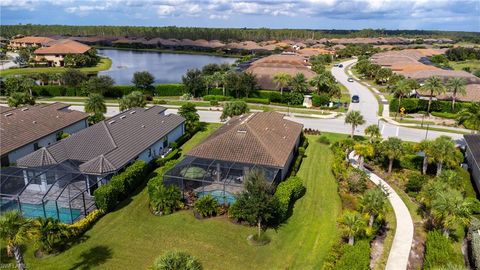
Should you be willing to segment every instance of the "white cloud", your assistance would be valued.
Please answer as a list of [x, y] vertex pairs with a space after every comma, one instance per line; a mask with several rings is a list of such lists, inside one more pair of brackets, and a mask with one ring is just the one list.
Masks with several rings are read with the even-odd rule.
[[160, 16], [172, 16], [175, 11], [175, 7], [168, 5], [161, 5], [157, 6], [157, 14]]

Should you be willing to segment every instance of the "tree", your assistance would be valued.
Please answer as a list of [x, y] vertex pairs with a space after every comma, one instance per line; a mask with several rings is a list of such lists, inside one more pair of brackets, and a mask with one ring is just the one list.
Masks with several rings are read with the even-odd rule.
[[25, 66], [29, 64], [32, 52], [30, 48], [20, 48], [18, 52], [18, 56], [15, 58], [14, 62], [21, 66]]
[[248, 104], [243, 101], [233, 101], [231, 102], [227, 102], [224, 106], [221, 117], [220, 117], [222, 121], [228, 118], [229, 117], [231, 117], [244, 114], [249, 112]]
[[426, 80], [424, 86], [423, 84], [423, 88], [429, 92], [429, 100], [427, 110], [428, 115], [430, 112], [431, 105], [432, 99], [434, 95], [438, 95], [444, 92], [445, 91], [444, 86], [442, 81], [439, 77], [435, 76], [432, 76]]
[[404, 147], [401, 139], [395, 137], [391, 137], [381, 143], [381, 148], [380, 148], [383, 155], [384, 155], [388, 158], [389, 162], [388, 169], [388, 173], [390, 174], [393, 168], [393, 166], [394, 160], [399, 158], [403, 155], [404, 151]]
[[39, 218], [34, 221], [35, 226], [34, 237], [36, 243], [40, 250], [47, 253], [51, 253], [61, 247], [63, 239], [67, 238], [69, 236], [69, 232], [67, 226], [58, 220], [51, 217], [46, 218]]
[[66, 68], [65, 72], [61, 73], [61, 80], [64, 85], [70, 87], [78, 87], [84, 82], [88, 79], [87, 75], [79, 70], [71, 68]]
[[382, 188], [377, 186], [375, 188], [367, 190], [362, 197], [360, 205], [363, 212], [369, 215], [369, 221], [368, 226], [372, 228], [375, 218], [383, 214], [386, 210], [387, 202], [388, 198]]
[[377, 72], [375, 76], [375, 80], [380, 83], [383, 84], [388, 81], [390, 77], [391, 77], [393, 73], [391, 69], [387, 68], [380, 68]]
[[35, 83], [33, 79], [25, 77], [7, 77], [4, 82], [5, 92], [7, 96], [14, 92], [20, 92], [29, 93], [32, 97], [32, 89], [35, 85]]
[[396, 96], [397, 96], [399, 100], [398, 104], [397, 113], [400, 111], [401, 106], [401, 102], [402, 98], [408, 95], [411, 91], [410, 85], [408, 81], [406, 80], [401, 80], [397, 82], [392, 90], [392, 93]]
[[119, 103], [120, 111], [122, 111], [137, 107], [138, 107], [142, 108], [146, 106], [146, 101], [145, 97], [142, 92], [138, 91], [134, 91], [129, 94], [124, 96], [123, 96]]
[[238, 197], [235, 203], [231, 206], [230, 211], [231, 216], [232, 216], [238, 220], [243, 220], [252, 225], [256, 223], [258, 236], [260, 238], [262, 230], [262, 224], [266, 223], [272, 220], [276, 215], [279, 207], [277, 198], [274, 195], [274, 191], [270, 184], [267, 182], [264, 171], [260, 169], [255, 169], [249, 171], [244, 177], [244, 190]]
[[429, 161], [431, 160], [433, 149], [432, 141], [424, 140], [423, 140], [418, 144], [416, 146], [416, 150], [419, 151], [423, 152], [424, 154], [422, 165], [422, 173], [424, 176], [427, 172]]
[[447, 85], [447, 90], [448, 92], [452, 92], [452, 111], [454, 111], [455, 107], [456, 97], [457, 99], [457, 94], [465, 95], [466, 93], [466, 80], [462, 78], [458, 77], [453, 77], [448, 80]]
[[219, 71], [212, 73], [211, 78], [212, 82], [215, 86], [217, 89], [221, 84], [223, 87], [223, 92], [222, 90], [223, 95], [225, 95], [225, 91], [224, 82], [225, 73], [223, 73]]
[[379, 127], [376, 125], [370, 125], [367, 127], [366, 128], [364, 132], [365, 134], [366, 135], [370, 137], [370, 142], [373, 142], [375, 138], [376, 139], [377, 139], [381, 137], [381, 135]]
[[355, 154], [357, 154], [359, 157], [359, 169], [363, 170], [364, 168], [364, 158], [372, 157], [374, 154], [374, 149], [372, 145], [368, 144], [357, 144], [354, 146]]
[[7, 99], [8, 106], [13, 107], [18, 107], [24, 105], [33, 105], [35, 104], [35, 100], [33, 96], [26, 92], [14, 92], [10, 94]]
[[115, 82], [110, 76], [106, 75], [101, 75], [96, 77], [92, 77], [87, 81], [83, 82], [81, 87], [84, 94], [97, 93], [99, 93], [103, 95], [111, 90], [111, 89]]
[[459, 224], [466, 226], [470, 220], [472, 213], [472, 209], [473, 205], [472, 201], [464, 199], [460, 191], [453, 189], [448, 190], [437, 193], [435, 198], [432, 202], [432, 214], [435, 219], [440, 222], [440, 223], [443, 228], [443, 233], [448, 239], [450, 232], [450, 230]]
[[344, 232], [344, 234], [349, 238], [348, 243], [353, 246], [355, 239], [355, 237], [363, 231], [365, 226], [365, 223], [361, 216], [358, 212], [354, 211], [346, 211], [343, 215], [341, 220], [341, 224], [343, 228]]
[[216, 72], [220, 72], [221, 71], [221, 67], [217, 64], [215, 63], [211, 63], [202, 67], [202, 74], [206, 76], [208, 76], [212, 75]]
[[289, 74], [281, 72], [278, 73], [273, 76], [273, 81], [277, 86], [280, 90], [282, 95], [283, 95], [283, 91], [285, 87], [287, 87], [292, 78]]
[[476, 131], [480, 131], [480, 103], [476, 102], [478, 103], [472, 103], [466, 108], [461, 111], [458, 115], [457, 122], [464, 125], [468, 124], [472, 126]]
[[352, 128], [351, 133], [351, 138], [353, 138], [354, 134], [354, 132], [357, 126], [362, 125], [366, 122], [365, 121], [363, 117], [360, 112], [361, 111], [354, 111], [356, 110], [348, 112], [345, 118], [345, 124], [351, 124]]
[[183, 77], [182, 75], [182, 81], [185, 86], [185, 91], [195, 97], [198, 97], [202, 96], [205, 90], [205, 84], [204, 79], [202, 75], [202, 72], [198, 69], [189, 69]]
[[446, 162], [449, 163], [455, 163], [456, 161], [461, 162], [458, 159], [458, 154], [456, 154], [457, 150], [454, 142], [450, 137], [443, 135], [438, 137], [433, 141], [432, 146], [432, 158], [437, 164], [437, 176], [441, 174], [443, 166]]
[[330, 89], [334, 84], [334, 79], [331, 74], [330, 74], [326, 71], [325, 71], [318, 74], [309, 81], [310, 85], [316, 88], [317, 94], [321, 94], [323, 92], [330, 94]]
[[171, 251], [160, 257], [157, 258], [153, 266], [153, 270], [202, 270], [203, 268], [199, 260], [193, 256], [185, 252], [175, 251]]
[[152, 90], [155, 79], [153, 75], [150, 72], [146, 71], [143, 71], [139, 72], [135, 72], [133, 75], [132, 82], [135, 86], [137, 88], [143, 91], [143, 92], [150, 91]]
[[198, 114], [194, 104], [190, 102], [188, 102], [180, 107], [178, 111], [178, 114], [184, 117], [186, 120], [185, 124], [187, 132], [191, 134], [193, 134], [198, 127], [199, 125], [199, 114]]
[[15, 257], [17, 268], [20, 270], [25, 270], [26, 266], [24, 262], [23, 255], [20, 247], [30, 239], [32, 239], [33, 235], [33, 225], [32, 221], [23, 217], [20, 212], [16, 211], [11, 211], [5, 212], [0, 216], [0, 239], [2, 239], [6, 245], [7, 248], [7, 252], [11, 257], [12, 251]]
[[308, 91], [308, 85], [307, 80], [304, 74], [302, 73], [298, 73], [294, 76], [293, 76], [289, 82], [289, 86], [292, 91], [295, 92], [304, 93]]
[[102, 95], [97, 93], [94, 93], [90, 94], [85, 102], [85, 112], [92, 114], [102, 113], [102, 114], [106, 113], [107, 110], [104, 99]]

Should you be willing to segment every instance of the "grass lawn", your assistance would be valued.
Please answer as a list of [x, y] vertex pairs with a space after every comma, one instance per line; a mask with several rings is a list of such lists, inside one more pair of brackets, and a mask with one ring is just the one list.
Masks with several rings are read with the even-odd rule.
[[464, 61], [457, 61], [459, 62], [453, 61], [449, 61], [449, 66], [456, 70], [462, 70], [462, 68], [466, 67], [470, 67], [470, 68], [472, 72], [475, 70], [480, 69], [480, 60], [468, 60]]
[[[60, 73], [65, 71], [65, 67], [36, 67], [34, 68], [21, 68], [2, 70], [0, 72], [0, 76], [19, 75], [24, 75], [38, 73]], [[77, 69], [81, 71], [87, 73], [91, 73], [110, 69], [112, 63], [111, 59], [107, 58], [101, 58], [100, 62], [94, 67], [89, 67], [79, 68]]]
[[[337, 183], [332, 174], [330, 168], [333, 156], [328, 147], [317, 142], [318, 136], [309, 136], [310, 144], [306, 152], [306, 157], [299, 172], [307, 189], [305, 196], [296, 202], [292, 215], [286, 223], [276, 230], [267, 230], [272, 239], [269, 245], [258, 247], [249, 245], [246, 239], [249, 234], [255, 232], [255, 228], [233, 224], [225, 216], [203, 220], [195, 219], [191, 211], [181, 211], [171, 215], [162, 217], [153, 216], [148, 210], [148, 196], [145, 188], [115, 211], [106, 215], [85, 234], [86, 240], [74, 246], [61, 254], [41, 259], [33, 259], [33, 248], [28, 249], [25, 254], [27, 265], [32, 269], [73, 269], [77, 268], [114, 269], [145, 269], [152, 265], [155, 258], [170, 250], [184, 250], [199, 258], [205, 269], [319, 269], [330, 248], [340, 238], [336, 222], [341, 210], [341, 202], [337, 192]], [[217, 125], [209, 125], [207, 131], [199, 133], [183, 146], [185, 152], [198, 143], [214, 130]], [[333, 139], [338, 136], [328, 135]]]

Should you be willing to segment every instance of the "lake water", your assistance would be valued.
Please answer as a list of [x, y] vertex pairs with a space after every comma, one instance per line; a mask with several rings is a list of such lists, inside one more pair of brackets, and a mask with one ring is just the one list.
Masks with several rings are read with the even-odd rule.
[[206, 64], [215, 63], [219, 64], [224, 63], [234, 63], [236, 59], [217, 56], [185, 54], [135, 51], [108, 49], [98, 49], [99, 55], [106, 56], [112, 60], [112, 67], [108, 70], [99, 72], [99, 75], [109, 75], [115, 80], [116, 84], [123, 85], [132, 85], [131, 81], [134, 73], [138, 71], [148, 71], [155, 76], [155, 83], [176, 83], [181, 82], [181, 77], [185, 74], [188, 69], [201, 68]]

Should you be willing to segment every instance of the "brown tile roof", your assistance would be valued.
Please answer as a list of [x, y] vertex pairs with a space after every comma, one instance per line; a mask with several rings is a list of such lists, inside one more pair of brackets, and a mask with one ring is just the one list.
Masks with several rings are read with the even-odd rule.
[[[122, 168], [129, 162], [133, 160], [140, 154], [184, 122], [184, 118], [174, 114], [162, 115], [167, 108], [159, 106], [154, 106], [147, 109], [141, 108], [135, 108], [121, 113], [107, 120], [101, 122], [76, 133], [50, 146], [43, 150], [48, 152], [56, 163], [61, 163], [68, 160], [84, 162], [79, 167], [81, 172], [93, 174], [103, 174], [116, 171]], [[41, 166], [43, 159], [39, 158], [39, 150], [16, 161], [19, 167], [34, 167]]]
[[62, 39], [64, 40], [53, 41], [48, 43], [46, 47], [39, 48], [34, 51], [35, 54], [43, 55], [48, 54], [81, 54], [86, 52], [91, 49], [91, 47], [73, 40], [67, 39]]
[[289, 120], [284, 119], [284, 115], [276, 112], [258, 112], [235, 117], [231, 119], [200, 144], [187, 153], [188, 156], [251, 164], [279, 167], [284, 167], [288, 161], [290, 155], [293, 151], [297, 141], [303, 129], [303, 125]]
[[60, 103], [54, 103], [52, 104], [42, 104], [21, 108], [9, 108], [1, 107], [0, 134], [0, 154], [3, 155], [46, 136], [87, 118], [88, 114], [82, 112], [68, 109], [69, 105]]
[[311, 56], [325, 54], [332, 54], [336, 53], [332, 50], [328, 50], [323, 48], [303, 48], [298, 51], [299, 54], [310, 57]]
[[[457, 94], [456, 100], [459, 101], [472, 102], [480, 102], [480, 84], [467, 84], [466, 87], [466, 93], [465, 95], [459, 94]], [[440, 100], [452, 100], [452, 93], [450, 92], [446, 92], [442, 94], [434, 97]], [[429, 97], [430, 93], [420, 89], [416, 91], [418, 95], [424, 97]]]
[[47, 37], [30, 36], [26, 36], [28, 37], [24, 37], [16, 39], [11, 40], [11, 42], [23, 43], [38, 44], [45, 44], [49, 42], [53, 41], [55, 40]]

